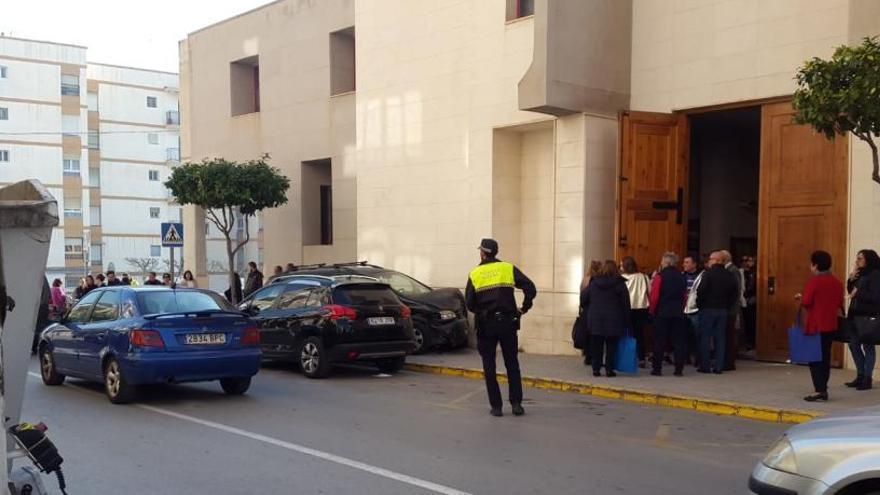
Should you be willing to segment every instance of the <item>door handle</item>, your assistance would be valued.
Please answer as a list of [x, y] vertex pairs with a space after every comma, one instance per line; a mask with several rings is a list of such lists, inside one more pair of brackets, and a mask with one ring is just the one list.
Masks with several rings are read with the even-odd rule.
[[675, 201], [654, 201], [652, 204], [653, 209], [666, 210], [676, 210], [676, 224], [681, 225], [683, 221], [683, 194], [684, 192], [682, 187], [678, 187], [677, 189]]
[[776, 289], [776, 278], [772, 276], [768, 278], [768, 294], [771, 295], [775, 295]]

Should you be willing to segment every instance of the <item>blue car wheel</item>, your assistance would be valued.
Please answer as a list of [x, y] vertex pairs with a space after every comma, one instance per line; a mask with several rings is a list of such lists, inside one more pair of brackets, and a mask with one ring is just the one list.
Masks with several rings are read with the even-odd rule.
[[225, 378], [220, 380], [220, 384], [224, 392], [228, 395], [243, 395], [248, 390], [251, 383], [251, 377], [242, 377], [240, 378]]
[[115, 404], [122, 404], [130, 402], [135, 397], [135, 387], [127, 383], [121, 368], [115, 358], [111, 358], [107, 363], [105, 367], [104, 374], [105, 391], [110, 401]]
[[52, 386], [62, 385], [65, 379], [65, 375], [59, 373], [55, 367], [54, 357], [51, 351], [45, 346], [40, 349], [40, 358], [41, 376], [45, 385]]

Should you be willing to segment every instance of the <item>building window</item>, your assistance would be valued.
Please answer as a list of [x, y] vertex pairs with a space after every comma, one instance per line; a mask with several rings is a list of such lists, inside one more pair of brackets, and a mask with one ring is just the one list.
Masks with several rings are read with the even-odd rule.
[[180, 148], [166, 148], [166, 157], [167, 161], [174, 162], [180, 162]]
[[155, 97], [149, 96], [147, 97], [146, 98], [146, 104], [148, 108], [157, 108], [157, 98]]
[[99, 149], [100, 143], [100, 135], [98, 131], [89, 131], [88, 136], [88, 145], [89, 149]]
[[0, 120], [8, 120], [8, 108], [6, 107], [0, 107]]
[[207, 237], [210, 233], [210, 224], [206, 222], [205, 225], [205, 234]]
[[147, 134], [148, 140], [148, 144], [154, 145], [158, 145], [159, 143], [159, 138], [158, 134], [154, 133], [149, 133]]
[[354, 91], [356, 90], [355, 78], [355, 27], [350, 27], [330, 34], [331, 95], [336, 95]]
[[79, 136], [80, 130], [80, 119], [79, 115], [62, 115], [62, 134], [70, 136]]
[[73, 75], [61, 74], [61, 94], [71, 96], [79, 96], [80, 94], [79, 76]]
[[151, 245], [150, 248], [150, 256], [153, 257], [157, 257], [161, 256], [161, 246], [159, 245]]
[[65, 258], [70, 259], [81, 259], [83, 255], [83, 239], [81, 238], [67, 237], [69, 238], [65, 238]]
[[179, 112], [175, 110], [170, 110], [166, 112], [166, 125], [180, 125], [180, 119]]
[[81, 218], [82, 216], [82, 211], [81, 209], [73, 208], [65, 208], [64, 211], [64, 216], [67, 217], [72, 217]]
[[100, 207], [92, 206], [90, 208], [90, 225], [101, 225], [101, 211]]
[[9, 150], [0, 150], [0, 162], [9, 162]]
[[80, 160], [76, 159], [63, 159], [63, 174], [65, 175], [76, 176], [80, 175]]
[[100, 187], [100, 168], [90, 167], [89, 170], [89, 185], [92, 187]]
[[332, 231], [333, 220], [332, 215], [332, 186], [331, 159], [322, 159], [302, 163], [301, 174], [302, 226], [303, 230], [302, 239], [304, 245], [332, 245], [333, 240]]
[[159, 171], [157, 170], [149, 170], [148, 174], [150, 182], [151, 181], [159, 181]]
[[259, 64], [259, 60], [258, 56], [253, 56], [230, 63], [231, 116], [260, 112]]
[[98, 100], [98, 93], [91, 91], [87, 93], [87, 103], [89, 111], [99, 111]]
[[75, 217], [82, 218], [82, 198], [76, 197], [64, 197], [64, 217]]
[[93, 264], [100, 264], [102, 261], [102, 246], [99, 244], [92, 244], [90, 248], [90, 262]]
[[149, 210], [150, 218], [159, 218], [160, 216], [160, 208], [158, 207], [150, 207]]
[[6, 66], [0, 66], [0, 78], [4, 78], [3, 79], [7, 78], [8, 71], [8, 67]]
[[535, 0], [507, 0], [507, 20], [512, 20], [529, 16], [533, 16], [535, 11]]

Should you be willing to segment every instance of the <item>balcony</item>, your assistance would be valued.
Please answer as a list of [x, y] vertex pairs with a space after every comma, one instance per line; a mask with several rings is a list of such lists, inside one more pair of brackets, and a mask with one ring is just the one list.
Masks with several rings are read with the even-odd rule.
[[173, 110], [167, 110], [166, 113], [165, 124], [169, 126], [178, 126], [180, 123], [180, 118], [179, 111]]
[[169, 162], [176, 163], [180, 161], [180, 148], [166, 148], [166, 161]]

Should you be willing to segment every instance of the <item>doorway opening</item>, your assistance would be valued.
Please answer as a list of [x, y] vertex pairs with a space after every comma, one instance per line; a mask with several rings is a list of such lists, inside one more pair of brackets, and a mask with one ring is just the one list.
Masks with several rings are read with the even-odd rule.
[[688, 209], [687, 252], [705, 260], [710, 252], [723, 249], [731, 253], [735, 264], [744, 271], [746, 305], [737, 321], [736, 340], [728, 339], [741, 351], [748, 351], [744, 356], [753, 357], [756, 346], [757, 306], [756, 281], [757, 265], [748, 260], [757, 260], [759, 223], [759, 196], [761, 137], [761, 106], [707, 112], [690, 115], [690, 150], [688, 186], [690, 192]]

